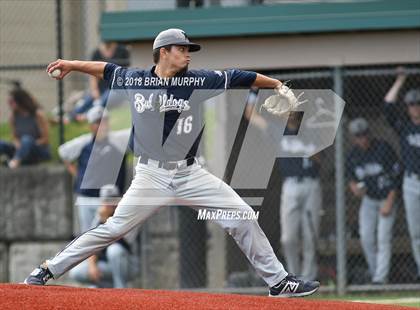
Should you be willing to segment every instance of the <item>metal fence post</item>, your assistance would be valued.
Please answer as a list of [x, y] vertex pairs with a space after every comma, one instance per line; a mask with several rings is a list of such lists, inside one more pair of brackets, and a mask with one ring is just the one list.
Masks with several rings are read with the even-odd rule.
[[[63, 35], [62, 22], [62, 4], [61, 0], [56, 0], [56, 16], [57, 52], [57, 58], [63, 58], [63, 44], [62, 39]], [[59, 118], [59, 141], [60, 145], [64, 143], [64, 138], [63, 109], [64, 94], [63, 87], [63, 81], [59, 79], [58, 84], [58, 96]]]
[[[336, 200], [336, 240], [337, 280], [337, 291], [339, 295], [344, 295], [346, 292], [347, 277], [346, 262], [346, 226], [345, 203], [345, 186], [344, 163], [344, 144], [342, 124], [340, 120], [335, 141], [335, 166]], [[333, 76], [334, 80], [334, 91], [339, 97], [343, 97], [343, 82], [342, 67], [335, 67]]]

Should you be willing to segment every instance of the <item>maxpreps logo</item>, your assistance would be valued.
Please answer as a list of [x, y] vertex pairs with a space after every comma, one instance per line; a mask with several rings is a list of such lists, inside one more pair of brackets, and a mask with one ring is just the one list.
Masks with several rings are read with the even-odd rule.
[[[171, 94], [168, 98], [168, 94], [159, 94], [159, 112], [165, 112], [173, 110], [181, 113], [181, 112], [190, 110], [189, 100], [177, 99]], [[144, 95], [140, 93], [136, 93], [134, 96], [134, 107], [138, 113], [142, 113], [147, 110], [155, 111], [155, 108], [153, 100], [154, 95], [152, 92], [146, 100]]]

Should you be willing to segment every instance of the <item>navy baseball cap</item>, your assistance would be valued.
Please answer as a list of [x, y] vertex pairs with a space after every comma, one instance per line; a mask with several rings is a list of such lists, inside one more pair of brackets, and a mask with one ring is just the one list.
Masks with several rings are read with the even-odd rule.
[[420, 89], [410, 89], [406, 94], [404, 98], [404, 102], [408, 105], [420, 105]]
[[360, 117], [351, 121], [348, 128], [350, 133], [355, 136], [359, 136], [364, 135], [368, 132], [369, 126], [369, 125], [366, 119], [364, 118]]
[[175, 45], [188, 46], [190, 52], [195, 52], [201, 50], [201, 45], [191, 42], [184, 31], [180, 29], [172, 28], [163, 31], [158, 34], [155, 39], [153, 45], [153, 50], [169, 45]]

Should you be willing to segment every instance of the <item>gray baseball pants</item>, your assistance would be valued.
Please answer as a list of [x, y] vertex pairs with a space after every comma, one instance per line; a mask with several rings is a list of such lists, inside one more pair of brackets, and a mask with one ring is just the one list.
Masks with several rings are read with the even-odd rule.
[[362, 247], [369, 269], [373, 282], [387, 282], [389, 273], [392, 251], [392, 230], [396, 215], [396, 205], [394, 205], [391, 213], [387, 216], [381, 215], [379, 210], [382, 207], [385, 200], [381, 200], [373, 199], [365, 195], [362, 200], [359, 212], [359, 231]]
[[418, 276], [420, 277], [420, 176], [409, 175], [405, 175], [403, 182], [403, 197], [407, 220], [409, 233], [410, 235], [413, 254], [417, 267]]
[[[230, 186], [208, 172], [196, 163], [188, 167], [169, 170], [139, 163], [136, 167], [136, 174], [129, 188], [118, 205], [113, 216], [108, 219], [106, 223], [86, 232], [75, 239], [53, 258], [47, 260], [47, 265], [53, 276], [57, 278], [96, 252], [108, 246], [142, 223], [156, 212], [163, 206], [170, 205], [187, 205], [196, 210], [204, 209], [211, 211], [220, 209], [232, 211], [249, 212], [253, 209], [243, 201]], [[273, 286], [282, 280], [288, 274], [278, 260], [267, 238], [256, 220], [238, 220], [234, 219], [220, 220], [215, 221], [224, 228], [234, 239], [255, 269], [258, 274], [269, 286]]]
[[[320, 216], [320, 212], [322, 201], [322, 196], [320, 183], [319, 179], [309, 178], [303, 178], [300, 182], [295, 177], [287, 178], [283, 181], [280, 212], [281, 224], [281, 240], [285, 255], [288, 271], [307, 280], [314, 280], [317, 275], [316, 246], [319, 232]], [[299, 259], [302, 251], [303, 260]]]

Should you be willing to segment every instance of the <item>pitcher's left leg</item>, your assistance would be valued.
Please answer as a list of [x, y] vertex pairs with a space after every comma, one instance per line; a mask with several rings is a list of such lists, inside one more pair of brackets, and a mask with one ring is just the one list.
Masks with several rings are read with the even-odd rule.
[[215, 219], [215, 221], [225, 229], [234, 239], [255, 269], [257, 273], [270, 287], [270, 296], [281, 297], [287, 297], [306, 296], [311, 294], [318, 290], [319, 286], [319, 282], [313, 281], [304, 281], [298, 280], [294, 277], [289, 275], [277, 258], [266, 236], [260, 227], [256, 219], [247, 219], [250, 217], [243, 216], [254, 210], [245, 203], [233, 189], [221, 180], [202, 169], [192, 168], [190, 172], [175, 181], [175, 189], [177, 196], [182, 199], [182, 204], [188, 205], [199, 211], [202, 210], [207, 212], [230, 211], [234, 213], [235, 217], [231, 219]]
[[[185, 179], [181, 178], [177, 181], [176, 196], [182, 199], [182, 204], [191, 206], [196, 210], [205, 210], [205, 212], [217, 212], [217, 210], [236, 212], [241, 216], [246, 212], [251, 212], [254, 210], [243, 201], [235, 191], [225, 183], [201, 168], [194, 168], [190, 175], [185, 175]], [[258, 275], [262, 277], [269, 286], [273, 286], [286, 277], [287, 273], [282, 265], [278, 260], [266, 236], [255, 219], [245, 220], [235, 218], [230, 220], [214, 220], [220, 225], [232, 236], [240, 248], [257, 271]]]

